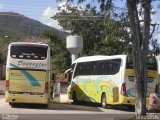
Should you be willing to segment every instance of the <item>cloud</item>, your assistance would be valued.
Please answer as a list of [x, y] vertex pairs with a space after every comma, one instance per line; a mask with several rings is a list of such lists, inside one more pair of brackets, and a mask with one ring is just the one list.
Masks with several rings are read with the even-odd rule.
[[158, 44], [160, 44], [160, 34], [157, 34], [153, 36], [153, 39], [157, 39]]
[[2, 3], [1, 5], [0, 3], [0, 13], [2, 11], [3, 7]]
[[42, 22], [42, 23], [55, 28], [61, 30], [62, 28], [59, 24], [58, 26], [58, 21], [50, 18], [51, 17], [52, 17], [58, 12], [60, 12], [58, 10], [54, 8], [49, 7], [47, 8], [43, 11], [43, 12], [42, 16], [39, 21]]

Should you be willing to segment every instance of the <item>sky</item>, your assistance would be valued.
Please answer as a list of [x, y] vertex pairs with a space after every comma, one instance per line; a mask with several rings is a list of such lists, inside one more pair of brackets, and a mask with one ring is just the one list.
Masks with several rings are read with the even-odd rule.
[[[58, 11], [57, 9], [57, 5], [62, 4], [59, 2], [56, 1], [58, 0], [0, 0], [0, 12], [15, 12], [21, 14], [25, 16], [39, 21], [43, 23], [44, 24], [51, 26], [60, 30], [62, 30], [62, 27], [59, 26], [57, 21], [50, 18], [51, 17], [55, 15]], [[89, 1], [93, 1], [91, 0], [86, 0]]]
[[[50, 18], [50, 17], [55, 15], [58, 11], [56, 6], [60, 4], [60, 2], [55, 2], [58, 0], [0, 0], [0, 12], [15, 12], [21, 14], [25, 16], [39, 21], [47, 25], [54, 27], [58, 29], [62, 29], [58, 24], [58, 22]], [[159, 23], [160, 23], [160, 9], [158, 10], [157, 9], [157, 7], [158, 3], [154, 3], [155, 9], [156, 10], [158, 11], [157, 13], [155, 16], [152, 16], [154, 22]], [[123, 7], [124, 5], [125, 0], [114, 0], [116, 4], [116, 6], [120, 6]], [[88, 2], [94, 1], [92, 0], [85, 0]], [[92, 2], [92, 5], [96, 5], [96, 3], [94, 2]], [[160, 34], [158, 34], [158, 35], [160, 39]], [[160, 5], [160, 2], [159, 3]]]
[[56, 28], [61, 29], [61, 28], [58, 24], [58, 22], [52, 19], [50, 19], [50, 17], [56, 14], [57, 10], [57, 5], [60, 4], [55, 1], [57, 0], [0, 0], [0, 12], [15, 12], [21, 14], [25, 16], [39, 21], [45, 24]]

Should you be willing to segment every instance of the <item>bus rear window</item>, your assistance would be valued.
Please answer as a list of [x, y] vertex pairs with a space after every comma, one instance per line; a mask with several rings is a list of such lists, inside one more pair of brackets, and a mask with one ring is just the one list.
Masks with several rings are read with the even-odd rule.
[[[153, 56], [149, 57], [147, 59], [147, 64], [148, 70], [157, 70], [157, 62], [155, 57]], [[127, 56], [127, 63], [126, 68], [129, 69], [133, 69], [133, 59], [130, 55], [128, 58]]]
[[47, 55], [47, 51], [48, 47], [44, 46], [45, 47], [41, 46], [11, 46], [10, 54], [12, 58], [19, 59], [23, 59], [38, 60], [42, 60], [46, 59]]

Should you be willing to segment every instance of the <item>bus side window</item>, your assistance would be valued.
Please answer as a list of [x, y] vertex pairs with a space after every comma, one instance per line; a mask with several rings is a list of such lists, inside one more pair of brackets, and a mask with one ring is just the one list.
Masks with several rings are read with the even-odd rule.
[[121, 65], [121, 59], [113, 59], [115, 60], [111, 60], [111, 73], [112, 75], [118, 73]]
[[98, 71], [99, 71], [98, 75], [113, 75], [119, 72], [119, 71], [121, 64], [121, 59], [115, 59], [113, 60], [109, 60], [101, 61], [101, 64], [100, 62], [98, 69], [99, 67]]
[[74, 74], [73, 78], [74, 78], [79, 75], [80, 75], [80, 63], [77, 63]]

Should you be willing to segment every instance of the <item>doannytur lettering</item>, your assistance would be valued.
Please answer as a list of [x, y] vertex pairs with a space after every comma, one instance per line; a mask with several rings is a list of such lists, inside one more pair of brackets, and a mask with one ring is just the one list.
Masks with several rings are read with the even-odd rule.
[[29, 67], [33, 67], [35, 68], [40, 67], [44, 67], [48, 65], [45, 63], [36, 63], [30, 62], [18, 61], [18, 66]]

